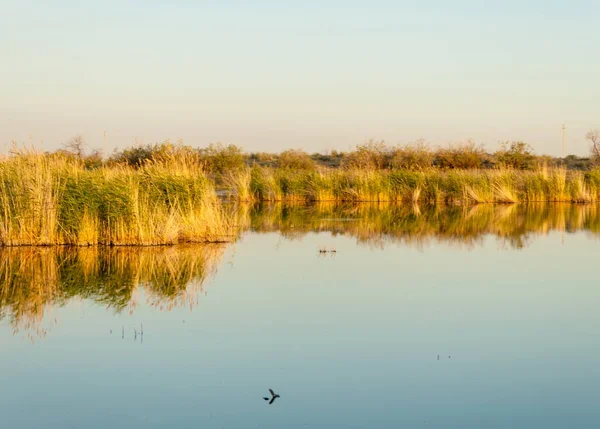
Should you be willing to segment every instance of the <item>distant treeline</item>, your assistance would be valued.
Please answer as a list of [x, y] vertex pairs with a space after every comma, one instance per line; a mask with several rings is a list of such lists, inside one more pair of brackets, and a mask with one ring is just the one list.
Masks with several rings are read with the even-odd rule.
[[256, 152], [246, 153], [241, 147], [217, 143], [200, 149], [185, 145], [180, 141], [174, 143], [168, 140], [161, 143], [138, 145], [115, 152], [109, 157], [104, 159], [97, 150], [86, 155], [82, 138], [77, 136], [59, 152], [82, 159], [87, 168], [97, 168], [108, 165], [123, 164], [133, 167], [140, 167], [150, 160], [161, 160], [174, 154], [183, 154], [187, 157], [191, 156], [209, 172], [219, 174], [247, 166], [255, 166], [301, 170], [314, 170], [322, 167], [373, 170], [391, 170], [398, 169], [420, 171], [435, 168], [446, 170], [455, 169], [489, 169], [508, 168], [522, 170], [534, 170], [542, 166], [549, 167], [564, 167], [570, 170], [587, 171], [600, 165], [600, 157], [594, 133], [590, 132], [587, 137], [593, 143], [590, 157], [579, 157], [575, 155], [569, 155], [564, 158], [536, 154], [530, 145], [522, 141], [507, 141], [500, 144], [498, 150], [490, 152], [471, 141], [447, 146], [434, 148], [422, 140], [403, 145], [389, 145], [382, 141], [370, 140], [351, 151], [345, 152], [335, 150], [324, 153], [308, 153], [300, 149], [291, 149], [276, 153]]
[[[157, 165], [180, 165], [182, 160], [216, 189], [239, 201], [288, 201], [303, 202], [326, 201], [379, 201], [463, 204], [491, 202], [502, 203], [555, 201], [572, 202], [594, 202], [600, 200], [600, 169], [595, 167], [595, 155], [588, 159], [577, 158], [573, 156], [562, 159], [535, 155], [528, 144], [518, 141], [502, 143], [498, 151], [491, 154], [471, 142], [442, 148], [432, 149], [422, 141], [402, 146], [390, 146], [381, 141], [369, 141], [346, 153], [336, 152], [327, 155], [317, 154], [310, 155], [300, 150], [287, 150], [277, 154], [247, 154], [239, 147], [232, 145], [212, 144], [204, 148], [197, 148], [168, 141], [158, 144], [140, 145], [113, 153], [108, 159], [102, 159], [99, 154], [85, 155], [81, 138], [75, 138], [65, 149], [51, 155], [66, 158], [88, 170], [111, 170], [124, 168], [128, 171], [144, 171], [143, 178]], [[162, 173], [177, 177], [179, 168], [174, 168], [170, 174], [167, 167]]]

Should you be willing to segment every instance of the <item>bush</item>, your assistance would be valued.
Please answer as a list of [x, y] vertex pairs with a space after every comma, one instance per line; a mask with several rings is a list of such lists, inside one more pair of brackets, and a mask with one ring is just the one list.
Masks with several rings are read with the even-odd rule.
[[563, 161], [565, 166], [570, 170], [588, 170], [593, 166], [589, 157], [579, 157], [575, 155], [567, 155]]
[[504, 167], [525, 170], [530, 170], [534, 168], [534, 164], [535, 158], [532, 147], [527, 143], [520, 141], [513, 141], [511, 142], [507, 141], [502, 143], [501, 144], [502, 149], [495, 153], [496, 160], [500, 165]]
[[307, 153], [301, 150], [294, 149], [290, 149], [285, 151], [280, 154], [277, 163], [280, 168], [300, 170], [314, 170], [316, 166], [315, 163]]
[[142, 165], [147, 161], [151, 159], [153, 154], [156, 149], [156, 145], [152, 145], [148, 144], [148, 145], [139, 146], [126, 149], [121, 152], [116, 152], [111, 156], [109, 160], [111, 164], [126, 164], [133, 167], [138, 167]]
[[392, 169], [403, 169], [416, 171], [420, 171], [432, 166], [434, 156], [427, 145], [422, 139], [414, 143], [392, 149], [390, 155], [390, 159], [389, 163]]
[[170, 140], [166, 140], [159, 144], [151, 144], [141, 145], [126, 149], [121, 152], [115, 152], [109, 159], [107, 164], [110, 166], [117, 164], [124, 164], [136, 168], [140, 168], [150, 162], [164, 162], [181, 159], [185, 159], [187, 163], [199, 164], [200, 159], [198, 153], [190, 146], [183, 145], [181, 140], [171, 144]]
[[340, 167], [341, 164], [344, 157], [344, 153], [333, 150], [334, 151], [328, 152], [322, 153], [314, 153], [310, 155], [311, 158], [317, 165], [334, 168]]
[[389, 161], [390, 151], [383, 140], [377, 141], [371, 139], [367, 143], [357, 146], [356, 150], [347, 154], [343, 161], [343, 166], [349, 168], [373, 170], [387, 168], [389, 165]]
[[245, 159], [245, 155], [240, 147], [233, 145], [224, 146], [221, 142], [214, 144], [210, 144], [207, 148], [199, 150], [201, 161], [204, 162], [207, 171], [222, 175], [224, 172], [243, 168]]
[[94, 151], [93, 153], [83, 158], [83, 162], [86, 169], [90, 170], [93, 169], [101, 168], [103, 166], [103, 162], [102, 157], [99, 151]]
[[255, 153], [251, 153], [249, 157], [250, 163], [251, 165], [258, 164], [261, 166], [270, 166], [274, 165], [277, 161], [278, 155], [265, 152], [257, 152]]
[[471, 141], [462, 144], [451, 146], [447, 148], [441, 148], [435, 153], [434, 164], [435, 165], [441, 168], [450, 169], [470, 169], [479, 168], [485, 161], [485, 153], [482, 148]]

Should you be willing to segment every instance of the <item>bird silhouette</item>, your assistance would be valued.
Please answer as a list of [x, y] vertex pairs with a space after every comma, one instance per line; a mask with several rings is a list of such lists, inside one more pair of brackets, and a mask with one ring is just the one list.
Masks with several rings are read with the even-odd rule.
[[271, 393], [271, 398], [265, 397], [262, 398], [266, 401], [269, 401], [269, 405], [271, 405], [275, 400], [275, 399], [280, 397], [280, 395], [275, 393], [272, 389], [269, 389], [270, 395]]

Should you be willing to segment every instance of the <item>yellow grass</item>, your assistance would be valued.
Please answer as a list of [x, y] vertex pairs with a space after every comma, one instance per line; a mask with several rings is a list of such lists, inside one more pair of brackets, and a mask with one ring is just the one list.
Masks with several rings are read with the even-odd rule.
[[118, 166], [87, 170], [80, 161], [59, 154], [47, 155], [31, 151], [22, 151], [0, 160], [0, 246], [69, 244], [86, 246], [99, 244], [120, 245], [161, 245], [185, 242], [210, 242], [231, 241], [236, 233], [234, 226], [226, 215], [212, 183], [198, 164], [184, 157], [164, 159], [160, 162], [151, 162], [140, 168]]

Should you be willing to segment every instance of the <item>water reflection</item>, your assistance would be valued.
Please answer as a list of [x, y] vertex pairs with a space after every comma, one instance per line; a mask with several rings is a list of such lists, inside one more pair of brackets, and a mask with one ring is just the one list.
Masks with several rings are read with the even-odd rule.
[[523, 248], [534, 236], [555, 231], [570, 233], [582, 230], [597, 234], [600, 230], [600, 211], [598, 206], [565, 204], [525, 205], [487, 205], [442, 207], [436, 206], [408, 206], [389, 204], [365, 204], [357, 205], [323, 204], [305, 206], [276, 204], [255, 206], [239, 209], [247, 219], [248, 227], [255, 232], [278, 232], [290, 239], [299, 238], [308, 233], [328, 231], [335, 235], [341, 234], [356, 237], [359, 243], [379, 247], [392, 243], [421, 247], [431, 242], [441, 242], [471, 247], [479, 243], [487, 235], [494, 235], [513, 249]]
[[55, 305], [59, 306], [74, 298], [88, 299], [118, 311], [128, 310], [132, 312], [138, 304], [138, 288], [143, 286], [148, 304], [166, 311], [176, 306], [194, 306], [203, 292], [203, 284], [215, 271], [224, 250], [222, 245], [199, 246], [116, 248], [101, 247], [81, 248], [41, 248], [37, 247], [7, 248], [0, 250], [0, 319], [9, 318], [14, 330], [27, 329], [35, 331], [38, 336], [45, 336], [49, 327], [41, 326], [45, 313]]
[[[38, 337], [44, 337], [54, 320], [47, 315], [53, 306], [61, 306], [73, 299], [87, 299], [116, 311], [133, 311], [138, 304], [140, 288], [144, 288], [144, 301], [160, 310], [169, 310], [175, 307], [193, 307], [197, 305], [207, 278], [215, 273], [225, 249], [223, 245], [204, 246], [146, 247], [36, 248], [32, 247], [0, 249], [0, 320], [7, 319], [16, 333], [22, 329]], [[432, 242], [441, 242], [471, 247], [481, 242], [486, 235], [493, 235], [513, 249], [521, 249], [536, 235], [557, 231], [568, 233], [583, 230], [595, 234], [600, 231], [600, 211], [596, 205], [486, 205], [447, 208], [372, 204], [353, 205], [323, 204], [306, 206], [273, 204], [234, 207], [242, 228], [256, 233], [277, 232], [288, 239], [298, 239], [312, 232], [324, 232], [355, 237], [359, 243], [381, 248], [393, 242], [420, 248]], [[314, 250], [321, 256], [335, 256], [335, 248], [325, 247]]]
[[[0, 369], [0, 403], [3, 427], [18, 428], [182, 428], [413, 428], [508, 428], [595, 428], [599, 420], [600, 374], [597, 363], [600, 325], [596, 262], [599, 242], [585, 236], [597, 236], [598, 210], [591, 206], [488, 206], [441, 209], [422, 207], [321, 205], [308, 207], [273, 206], [235, 208], [248, 233], [223, 255], [224, 247], [100, 248], [25, 248], [0, 250]], [[520, 251], [499, 251], [494, 236], [516, 248], [529, 244]], [[33, 347], [22, 340], [30, 333], [37, 342]], [[415, 247], [438, 241], [421, 253]], [[560, 235], [551, 231], [565, 231], [564, 247], [560, 245]], [[44, 342], [37, 336], [52, 328]], [[210, 282], [208, 297], [201, 294]], [[11, 336], [11, 325], [21, 333]], [[370, 246], [385, 246], [372, 252]]]

